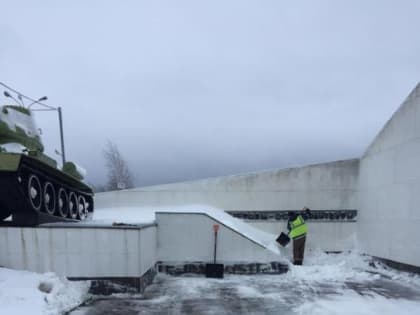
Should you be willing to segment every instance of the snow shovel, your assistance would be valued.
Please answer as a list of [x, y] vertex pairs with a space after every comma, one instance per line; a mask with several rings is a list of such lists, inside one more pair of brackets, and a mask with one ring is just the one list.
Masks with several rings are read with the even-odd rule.
[[284, 247], [290, 242], [290, 237], [288, 235], [283, 232], [281, 232], [281, 233], [276, 240], [278, 243]]
[[217, 241], [217, 236], [219, 228], [219, 225], [215, 224], [213, 225], [214, 237], [214, 259], [213, 264], [208, 263], [205, 267], [205, 274], [207, 278], [223, 278], [224, 276], [224, 265], [222, 264], [216, 264]]

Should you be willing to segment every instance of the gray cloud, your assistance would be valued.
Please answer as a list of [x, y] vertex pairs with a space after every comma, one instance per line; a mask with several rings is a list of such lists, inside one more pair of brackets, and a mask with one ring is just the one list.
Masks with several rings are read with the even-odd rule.
[[[243, 172], [359, 156], [419, 79], [420, 47], [417, 31], [420, 27], [418, 16], [420, 5], [418, 1], [372, 1], [206, 1], [46, 1], [35, 3], [28, 1], [15, 1], [3, 6], [4, 15], [0, 23], [0, 80], [34, 97], [48, 95], [51, 105], [63, 106], [67, 156], [88, 168], [90, 182], [101, 183], [106, 178], [102, 150], [108, 138], [116, 143], [134, 171], [139, 185], [151, 184]], [[59, 146], [57, 117], [55, 113], [39, 113], [37, 117], [49, 153]]]

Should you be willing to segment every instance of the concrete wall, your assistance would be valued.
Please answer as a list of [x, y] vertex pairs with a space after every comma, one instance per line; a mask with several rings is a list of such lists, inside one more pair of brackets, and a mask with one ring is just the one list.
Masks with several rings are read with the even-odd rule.
[[218, 234], [217, 261], [222, 263], [257, 262], [261, 263], [275, 261], [284, 261], [284, 258], [271, 252], [264, 247], [243, 236], [243, 235], [231, 229], [208, 215], [199, 213], [160, 213], [156, 213], [158, 244], [158, 261], [174, 263], [193, 262], [213, 262], [214, 242], [213, 225], [217, 223], [220, 227]]
[[4, 267], [27, 270], [37, 272], [47, 272], [52, 271], [61, 276], [80, 278], [121, 277], [139, 277], [156, 264], [156, 225], [141, 227], [99, 227], [85, 226], [72, 223], [45, 227], [24, 228], [16, 227], [0, 227], [0, 265]]
[[[192, 204], [208, 204], [224, 210], [281, 210], [300, 209], [306, 205], [314, 209], [357, 209], [357, 192], [359, 161], [354, 159], [290, 169], [266, 171], [259, 173], [224, 177], [188, 182], [96, 194], [96, 204], [97, 208], [133, 206], [149, 206], [153, 207]], [[316, 224], [317, 228], [313, 228], [310, 238], [308, 238], [309, 246], [333, 251], [353, 248], [354, 242], [355, 225], [344, 222], [330, 222], [322, 225]], [[271, 224], [264, 224], [254, 223], [257, 228], [279, 235], [282, 222]]]
[[214, 178], [196, 181], [148, 187], [122, 191], [96, 194], [96, 204], [97, 208], [106, 207], [137, 206], [173, 206], [189, 204], [205, 204], [226, 210], [281, 210], [300, 209], [306, 205], [314, 209], [357, 209], [357, 189], [359, 160], [348, 160], [288, 169], [267, 171], [258, 173]]
[[[361, 159], [356, 159], [282, 170], [265, 171], [253, 174], [247, 174], [135, 189], [131, 190], [97, 194], [97, 207], [144, 206], [174, 206], [188, 204], [206, 204], [225, 210], [282, 210], [299, 209], [305, 205], [315, 209], [359, 209], [357, 226], [358, 246], [368, 254], [420, 267], [420, 245], [417, 241], [420, 237], [420, 149], [420, 85], [418, 85], [377, 136]], [[350, 247], [354, 226], [336, 222], [318, 228], [312, 234], [313, 241], [326, 244], [326, 248], [337, 248], [343, 243], [336, 243], [337, 238], [344, 241], [343, 246]], [[277, 226], [254, 224], [268, 231], [277, 230]]]
[[370, 146], [362, 158], [360, 165], [359, 187], [360, 193], [358, 236], [367, 253], [376, 256], [420, 267], [420, 217], [420, 83], [385, 126]]
[[[341, 222], [321, 221], [323, 222], [309, 220], [307, 223], [308, 225], [308, 235], [306, 243], [306, 251], [319, 250], [329, 252], [353, 250], [358, 247], [357, 240], [357, 222]], [[277, 235], [282, 231], [287, 231], [286, 221], [265, 221], [247, 220], [246, 222], [259, 229]], [[291, 256], [290, 251], [287, 255]]]

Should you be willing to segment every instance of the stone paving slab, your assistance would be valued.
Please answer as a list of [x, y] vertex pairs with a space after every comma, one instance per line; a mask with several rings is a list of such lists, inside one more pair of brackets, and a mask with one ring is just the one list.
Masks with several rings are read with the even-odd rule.
[[[74, 311], [71, 315], [128, 314], [195, 314], [287, 314], [301, 314], [299, 307], [302, 303], [341, 296], [345, 296], [351, 293], [356, 294], [362, 298], [371, 300], [380, 297], [396, 301], [396, 304], [401, 299], [418, 304], [418, 309], [420, 314], [420, 289], [417, 287], [400, 280], [394, 280], [379, 274], [375, 274], [363, 281], [336, 281], [332, 280], [320, 281], [307, 281], [300, 279], [292, 280], [294, 276], [287, 278], [281, 275], [268, 276], [264, 275], [246, 276], [230, 275], [223, 279], [207, 279], [202, 276], [192, 275], [186, 275], [177, 277], [159, 274], [152, 285], [148, 287], [143, 296], [127, 296], [98, 299], [91, 304]], [[399, 313], [404, 315], [404, 310]]]

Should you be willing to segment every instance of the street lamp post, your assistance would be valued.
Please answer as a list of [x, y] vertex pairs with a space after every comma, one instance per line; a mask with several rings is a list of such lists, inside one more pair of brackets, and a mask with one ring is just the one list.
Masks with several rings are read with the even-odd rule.
[[60, 130], [61, 148], [61, 152], [63, 167], [65, 163], [65, 153], [64, 142], [63, 127], [62, 112], [61, 107], [57, 107], [59, 119]]

